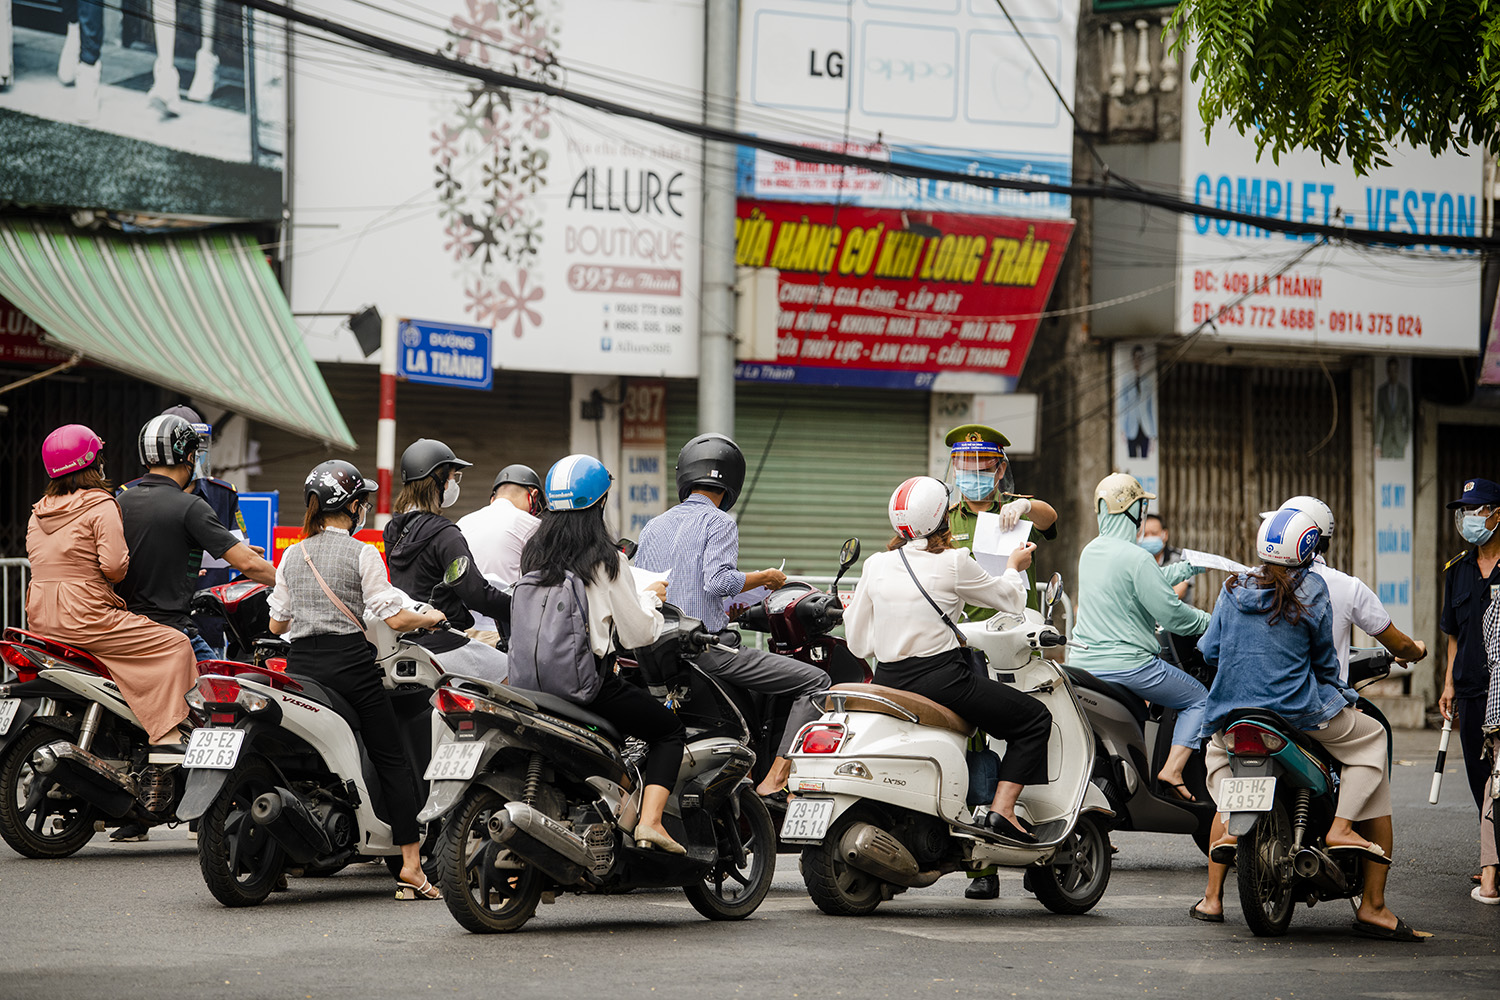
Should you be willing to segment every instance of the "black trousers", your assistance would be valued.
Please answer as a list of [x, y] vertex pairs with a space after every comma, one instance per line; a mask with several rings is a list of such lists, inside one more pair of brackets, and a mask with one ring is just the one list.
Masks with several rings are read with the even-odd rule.
[[945, 653], [877, 664], [874, 683], [916, 693], [948, 708], [987, 733], [1008, 743], [1000, 765], [999, 781], [1027, 785], [1048, 783], [1047, 748], [1051, 727], [1051, 713], [1042, 703], [1000, 682], [977, 676], [967, 667], [956, 648]]
[[1483, 724], [1486, 708], [1487, 694], [1454, 699], [1454, 710], [1458, 717], [1457, 729], [1463, 753], [1467, 781], [1476, 804], [1482, 811], [1484, 807], [1484, 787], [1490, 772], [1489, 762], [1484, 759], [1483, 754], [1485, 739]]
[[288, 659], [289, 673], [304, 676], [342, 695], [352, 705], [360, 721], [360, 738], [377, 772], [394, 840], [397, 845], [419, 842], [417, 781], [400, 735], [399, 723], [389, 695], [383, 687], [373, 648], [360, 634], [309, 636], [291, 641]]
[[675, 785], [685, 748], [686, 730], [678, 716], [644, 689], [627, 684], [611, 671], [603, 675], [602, 685], [594, 700], [586, 706], [588, 710], [606, 719], [622, 732], [646, 741], [649, 746], [641, 767], [642, 779], [646, 785], [659, 785], [671, 790]]

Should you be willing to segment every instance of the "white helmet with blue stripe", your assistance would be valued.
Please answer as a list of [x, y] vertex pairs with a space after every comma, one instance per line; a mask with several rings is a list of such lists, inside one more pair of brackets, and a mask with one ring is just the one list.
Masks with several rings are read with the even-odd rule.
[[1256, 552], [1262, 562], [1291, 567], [1301, 567], [1313, 558], [1323, 533], [1316, 517], [1307, 511], [1283, 506], [1262, 521], [1257, 535]]
[[606, 497], [612, 483], [612, 476], [598, 459], [588, 455], [575, 454], [558, 461], [548, 472], [543, 485], [547, 508], [552, 511], [581, 510], [598, 504]]

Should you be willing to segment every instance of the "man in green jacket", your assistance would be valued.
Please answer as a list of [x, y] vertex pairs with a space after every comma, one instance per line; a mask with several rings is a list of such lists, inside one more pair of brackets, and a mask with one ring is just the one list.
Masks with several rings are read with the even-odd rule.
[[1103, 479], [1094, 492], [1100, 534], [1081, 551], [1078, 570], [1078, 613], [1073, 638], [1088, 649], [1071, 649], [1067, 665], [1090, 671], [1154, 703], [1177, 709], [1172, 748], [1157, 780], [1179, 798], [1191, 801], [1191, 794], [1183, 783], [1183, 770], [1193, 750], [1201, 745], [1207, 692], [1203, 684], [1162, 659], [1154, 630], [1157, 623], [1179, 635], [1199, 635], [1206, 629], [1211, 615], [1180, 601], [1172, 586], [1201, 571], [1187, 562], [1158, 566], [1153, 556], [1136, 542], [1152, 493], [1145, 491], [1134, 477], [1117, 472]]

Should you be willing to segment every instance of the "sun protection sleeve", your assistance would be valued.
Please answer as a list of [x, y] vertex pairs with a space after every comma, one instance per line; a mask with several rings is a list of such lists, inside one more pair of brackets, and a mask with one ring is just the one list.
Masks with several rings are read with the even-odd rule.
[[872, 622], [874, 609], [870, 593], [869, 582], [871, 578], [868, 563], [855, 588], [853, 597], [844, 617], [845, 633], [849, 650], [857, 657], [868, 658], [874, 655]]
[[1144, 609], [1166, 630], [1179, 635], [1189, 636], [1203, 632], [1210, 619], [1208, 613], [1182, 602], [1175, 592], [1162, 568], [1150, 556], [1132, 561], [1133, 580], [1136, 597]]
[[1233, 605], [1222, 587], [1215, 605], [1215, 610], [1206, 629], [1198, 642], [1197, 647], [1207, 663], [1216, 666], [1219, 661], [1222, 627], [1222, 617]]

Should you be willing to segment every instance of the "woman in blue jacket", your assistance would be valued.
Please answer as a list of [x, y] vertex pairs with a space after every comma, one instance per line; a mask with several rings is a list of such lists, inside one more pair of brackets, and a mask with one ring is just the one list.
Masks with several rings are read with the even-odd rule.
[[[1321, 533], [1310, 514], [1287, 508], [1262, 522], [1255, 547], [1264, 566], [1226, 581], [1199, 647], [1208, 663], [1220, 666], [1208, 697], [1203, 735], [1209, 739], [1206, 755], [1209, 791], [1217, 796], [1221, 780], [1232, 775], [1222, 723], [1235, 708], [1250, 706], [1272, 710], [1319, 742], [1343, 765], [1335, 818], [1325, 837], [1328, 847], [1354, 849], [1365, 855], [1365, 892], [1356, 915], [1355, 930], [1372, 937], [1414, 940], [1419, 937], [1385, 905], [1384, 892], [1391, 848], [1391, 797], [1386, 771], [1387, 734], [1380, 722], [1352, 708], [1358, 696], [1340, 676], [1332, 629], [1332, 609], [1324, 580], [1309, 570]], [[1208, 882], [1203, 899], [1189, 910], [1194, 919], [1222, 922], [1222, 888], [1235, 843], [1216, 816]]]

